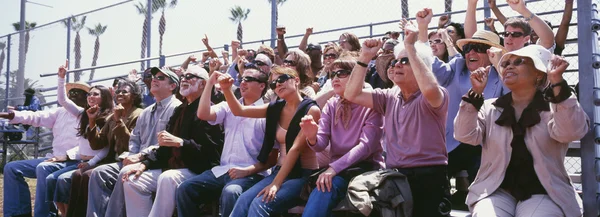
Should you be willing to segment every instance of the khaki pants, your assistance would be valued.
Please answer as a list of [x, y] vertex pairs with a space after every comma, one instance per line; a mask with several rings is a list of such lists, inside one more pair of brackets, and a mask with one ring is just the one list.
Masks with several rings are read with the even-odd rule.
[[489, 196], [477, 202], [472, 208], [472, 217], [490, 217], [494, 216], [503, 217], [563, 217], [564, 215], [559, 206], [551, 200], [550, 196], [543, 194], [537, 194], [526, 200], [525, 201], [517, 202], [515, 198], [506, 191], [502, 189], [498, 189]]

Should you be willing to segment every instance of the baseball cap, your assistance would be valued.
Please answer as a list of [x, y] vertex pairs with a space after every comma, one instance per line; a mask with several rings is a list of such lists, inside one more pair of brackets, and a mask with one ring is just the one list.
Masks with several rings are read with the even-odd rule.
[[164, 68], [153, 67], [151, 70], [151, 74], [154, 75], [155, 75], [159, 72], [161, 72], [167, 76], [170, 80], [176, 83], [179, 83], [179, 79], [178, 75], [174, 72], [168, 69]]
[[312, 42], [309, 44], [308, 45], [306, 49], [306, 51], [317, 50], [321, 51], [319, 50], [321, 50], [321, 46], [317, 43]]

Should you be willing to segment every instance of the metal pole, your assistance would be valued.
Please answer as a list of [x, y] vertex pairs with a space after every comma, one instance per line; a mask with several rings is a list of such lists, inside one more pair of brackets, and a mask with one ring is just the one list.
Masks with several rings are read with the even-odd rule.
[[24, 78], [25, 58], [26, 54], [25, 47], [26, 49], [25, 42], [25, 35], [26, 23], [25, 19], [26, 5], [27, 0], [21, 0], [20, 17], [20, 21], [19, 44], [19, 53], [18, 66], [19, 66], [16, 77], [16, 93], [20, 93], [24, 91]]
[[[592, 4], [590, 0], [578, 0], [577, 4], [578, 42], [579, 64], [579, 74], [580, 102], [583, 109], [590, 119], [592, 125], [589, 127], [594, 128], [598, 126], [597, 120], [595, 120], [595, 113], [599, 111], [594, 104], [593, 93], [595, 80], [594, 71], [592, 64], [592, 48], [596, 40], [591, 28], [592, 12], [591, 14]], [[598, 183], [597, 178], [598, 172], [596, 166], [598, 163], [598, 155], [594, 138], [599, 135], [594, 135], [594, 130], [590, 130], [581, 140], [581, 157], [583, 198], [584, 217], [594, 217], [598, 216], [598, 205], [596, 197], [598, 190]]]
[[277, 0], [272, 0], [271, 3], [271, 30], [270, 47], [273, 48], [276, 46], [276, 38], [277, 16], [277, 9], [278, 11], [277, 4]]
[[[72, 17], [71, 17], [67, 19], [67, 43], [66, 58], [67, 60], [70, 60], [70, 45], [71, 31]], [[68, 73], [66, 76], [66, 81], [68, 84], [70, 76]], [[69, 61], [69, 65], [66, 67], [70, 68], [70, 61]]]
[[[147, 30], [146, 34], [147, 40], [147, 47], [146, 56], [148, 59], [151, 55], [151, 29], [152, 11], [153, 9], [152, 0], [148, 0], [147, 3], [147, 15], [146, 13], [147, 19]], [[146, 67], [151, 67], [151, 61], [149, 60], [147, 60]], [[146, 69], [141, 69], [144, 70]]]
[[[483, 1], [484, 5], [484, 19], [488, 17], [491, 17], [491, 12], [490, 10], [488, 1]], [[484, 29], [489, 31], [491, 29], [486, 25], [484, 23]]]
[[372, 38], [373, 36], [373, 25], [371, 22], [369, 25], [369, 37]]
[[8, 35], [7, 40], [7, 48], [6, 63], [7, 69], [6, 69], [5, 96], [6, 97], [5, 104], [5, 111], [8, 111], [8, 107], [9, 101], [8, 102], [9, 92], [9, 86], [10, 80], [9, 82], [10, 76], [10, 67], [11, 49], [11, 35]]
[[159, 60], [159, 67], [164, 67], [165, 65], [166, 60], [164, 59], [166, 59], [164, 55], [160, 55]]

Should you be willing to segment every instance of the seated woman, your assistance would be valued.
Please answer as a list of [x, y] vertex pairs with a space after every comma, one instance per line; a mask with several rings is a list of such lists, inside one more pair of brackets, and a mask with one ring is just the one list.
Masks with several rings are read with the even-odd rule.
[[[306, 137], [310, 148], [319, 152], [330, 146], [331, 162], [328, 169], [319, 175], [316, 184], [317, 188], [313, 189], [302, 216], [331, 216], [332, 209], [345, 197], [349, 182], [353, 177], [366, 171], [379, 169], [385, 167], [382, 154], [383, 150], [381, 143], [383, 120], [382, 115], [368, 108], [350, 102], [344, 99], [344, 93], [349, 76], [356, 63], [353, 59], [338, 59], [332, 63], [330, 73], [334, 92], [339, 96], [329, 100], [323, 109], [321, 118], [318, 123], [309, 115], [305, 116], [300, 124], [303, 133]], [[352, 167], [352, 171], [346, 170]]]
[[[285, 58], [283, 61], [283, 67], [291, 68], [298, 73], [299, 83], [298, 89], [302, 97], [315, 98], [316, 92], [311, 86], [315, 80], [315, 76], [311, 68], [311, 61], [309, 56], [305, 53], [299, 50], [289, 51], [285, 56]], [[276, 100], [282, 98], [278, 95], [272, 87], [264, 96], [265, 102], [272, 102]]]
[[267, 105], [255, 106], [243, 106], [235, 98], [230, 88], [234, 80], [228, 75], [223, 75], [219, 80], [232, 113], [237, 116], [257, 118], [266, 118], [265, 136], [258, 160], [266, 163], [273, 148], [279, 148], [278, 166], [266, 177], [242, 194], [238, 199], [232, 211], [231, 216], [268, 216], [273, 213], [280, 213], [286, 211], [301, 202], [300, 193], [309, 175], [319, 168], [316, 153], [307, 147], [306, 138], [300, 131], [299, 125], [301, 118], [308, 114], [318, 120], [320, 116], [320, 109], [313, 100], [301, 97], [299, 90], [300, 80], [298, 73], [291, 68], [281, 67], [276, 67], [271, 70], [271, 80], [270, 87], [282, 100], [274, 101]]
[[[68, 151], [67, 154], [71, 159], [82, 161], [79, 164], [71, 166], [56, 172], [47, 178], [47, 182], [56, 182], [55, 186], [48, 185], [48, 189], [47, 200], [55, 202], [60, 212], [64, 215], [68, 207], [69, 197], [71, 185], [71, 176], [77, 168], [85, 169], [96, 165], [103, 157], [96, 155], [102, 151], [101, 149], [94, 150], [87, 139], [87, 133], [93, 128], [89, 128], [89, 125], [97, 125], [100, 127], [104, 126], [106, 117], [112, 112], [114, 106], [112, 96], [109, 89], [101, 85], [92, 86], [87, 96], [87, 106], [82, 108], [66, 97], [65, 86], [65, 82], [66, 68], [61, 67], [58, 73], [58, 79], [57, 96], [59, 104], [64, 107], [67, 111], [73, 115], [79, 116], [78, 140], [72, 142], [77, 142], [78, 146]], [[94, 123], [90, 123], [90, 116], [94, 117]], [[50, 187], [55, 187], [57, 191], [52, 191]]]
[[562, 57], [554, 56], [544, 47], [537, 45], [531, 45], [506, 54], [500, 60], [500, 73], [503, 82], [512, 92], [496, 99], [484, 100], [482, 93], [487, 81], [487, 72], [482, 67], [471, 75], [472, 88], [464, 97], [454, 124], [456, 139], [467, 144], [482, 144], [481, 166], [474, 182], [470, 187], [466, 202], [474, 216], [565, 216], [570, 217], [582, 215], [582, 203], [574, 188], [563, 164], [569, 142], [581, 139], [589, 129], [590, 121], [582, 109], [562, 76], [569, 64]]
[[[95, 156], [102, 159], [97, 165], [117, 162], [117, 157], [128, 149], [130, 135], [137, 122], [138, 117], [142, 110], [142, 94], [141, 89], [134, 81], [126, 80], [120, 80], [116, 86], [115, 96], [117, 105], [114, 109], [114, 112], [106, 118], [106, 124], [101, 128], [95, 124], [97, 116], [89, 115], [89, 128], [94, 130], [87, 131], [87, 138], [90, 144], [93, 149], [102, 149], [102, 151]], [[85, 216], [87, 208], [88, 188], [89, 178], [95, 166], [89, 166], [73, 172], [72, 179], [70, 198], [66, 216], [68, 217]]]

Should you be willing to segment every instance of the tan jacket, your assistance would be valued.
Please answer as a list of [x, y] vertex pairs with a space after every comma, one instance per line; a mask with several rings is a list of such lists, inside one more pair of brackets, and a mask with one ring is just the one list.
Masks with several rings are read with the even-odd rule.
[[[540, 112], [541, 122], [527, 129], [525, 136], [525, 143], [534, 160], [534, 168], [539, 179], [549, 196], [562, 210], [566, 217], [582, 216], [582, 202], [576, 192], [563, 164], [569, 142], [580, 139], [589, 131], [589, 119], [580, 106], [575, 97], [572, 97], [558, 104], [550, 104], [550, 111], [544, 111]], [[469, 144], [482, 144], [482, 150], [481, 165], [476, 178], [470, 187], [466, 203], [472, 209], [476, 202], [488, 196], [498, 189], [502, 182], [509, 163], [512, 150], [511, 143], [513, 136], [511, 128], [494, 124], [502, 112], [502, 108], [496, 107], [492, 104], [496, 99], [486, 100], [479, 113], [472, 104], [462, 101], [454, 123], [454, 135], [457, 140]]]

